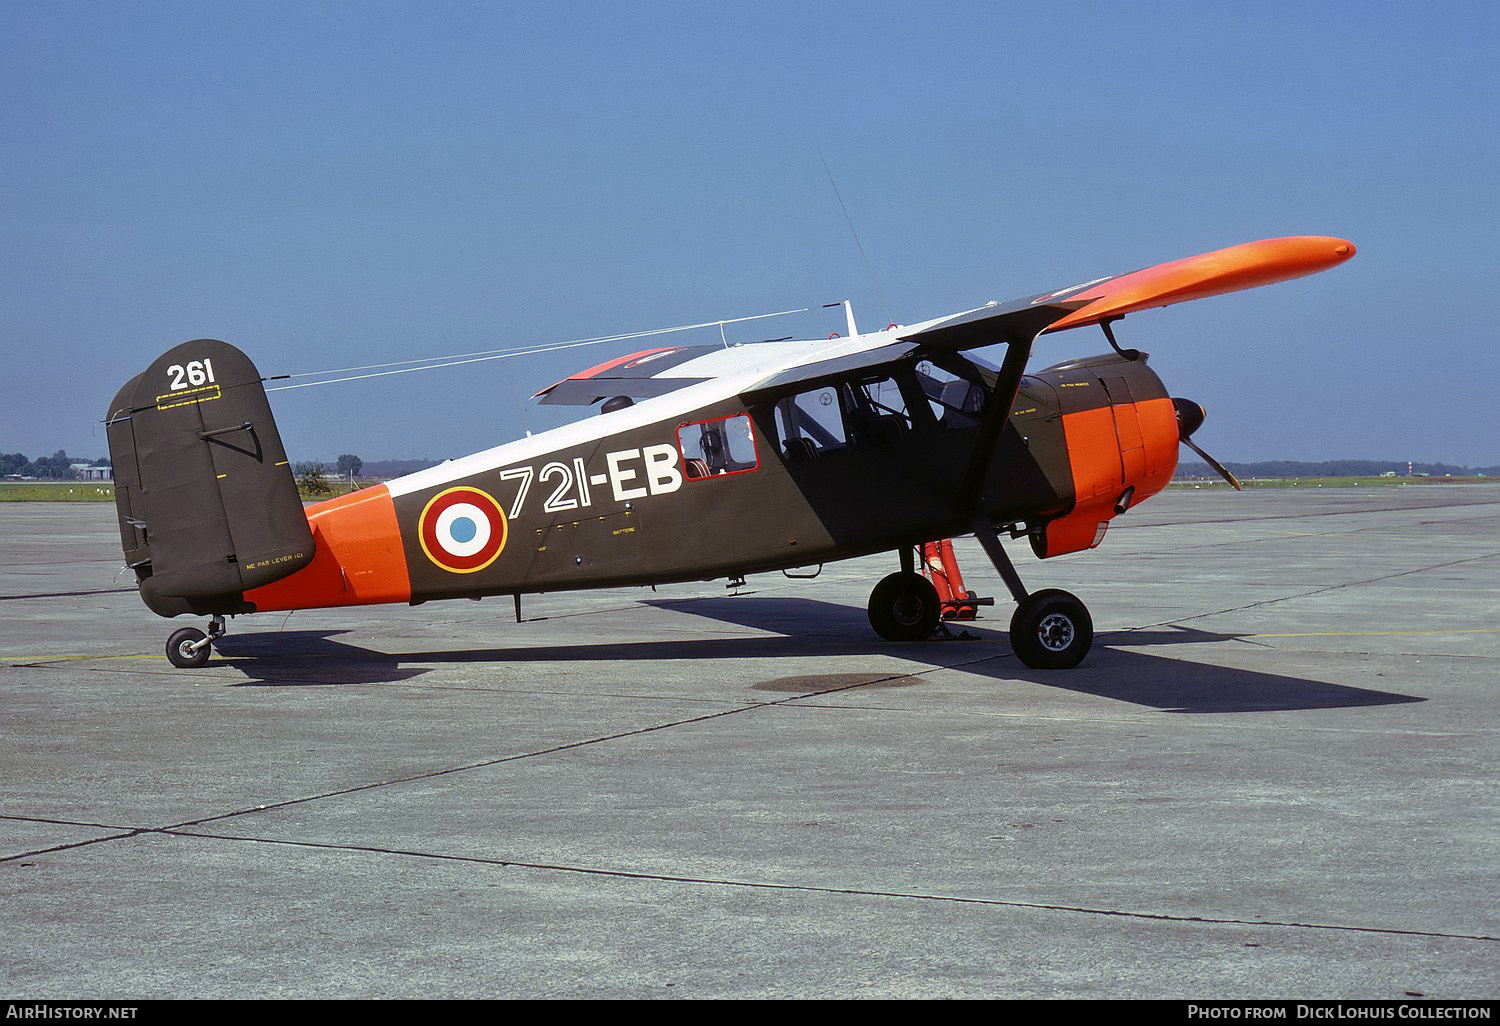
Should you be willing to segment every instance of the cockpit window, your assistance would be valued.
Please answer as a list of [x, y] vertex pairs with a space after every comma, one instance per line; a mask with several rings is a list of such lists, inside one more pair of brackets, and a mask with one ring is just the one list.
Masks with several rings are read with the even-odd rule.
[[912, 427], [912, 420], [900, 387], [893, 378], [883, 377], [854, 382], [844, 387], [848, 430], [852, 442], [857, 445], [864, 445], [895, 441], [909, 433]]
[[681, 425], [678, 429], [678, 441], [686, 477], [692, 480], [749, 472], [758, 468], [758, 452], [750, 419], [745, 413], [733, 416]]
[[951, 364], [952, 369], [941, 367], [928, 360], [916, 365], [917, 380], [940, 426], [946, 428], [965, 428], [978, 426], [985, 394], [977, 368], [958, 362]]
[[836, 384], [782, 399], [775, 406], [776, 425], [786, 462], [799, 462], [814, 459], [820, 452], [843, 448], [848, 442]]

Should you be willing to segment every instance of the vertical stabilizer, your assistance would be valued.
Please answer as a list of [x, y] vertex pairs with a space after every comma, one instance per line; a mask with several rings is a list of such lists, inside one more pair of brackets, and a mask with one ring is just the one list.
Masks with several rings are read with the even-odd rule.
[[312, 560], [313, 539], [258, 371], [243, 353], [224, 342], [204, 339], [186, 342], [165, 353], [117, 394], [107, 419], [107, 436], [116, 478], [116, 501], [124, 554], [148, 606], [163, 616], [250, 612], [242, 592], [294, 574]]

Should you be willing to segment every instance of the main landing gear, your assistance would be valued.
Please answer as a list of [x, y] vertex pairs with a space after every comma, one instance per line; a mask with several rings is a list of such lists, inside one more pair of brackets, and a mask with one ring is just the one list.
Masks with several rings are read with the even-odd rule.
[[[1067, 669], [1078, 665], [1088, 653], [1093, 641], [1093, 623], [1085, 604], [1067, 591], [1048, 589], [1028, 594], [1001, 543], [996, 530], [986, 522], [978, 521], [974, 531], [1018, 605], [1010, 623], [1010, 639], [1016, 655], [1026, 666], [1036, 669]], [[868, 606], [870, 623], [880, 637], [893, 641], [916, 641], [932, 637], [940, 622], [941, 606], [936, 589], [924, 576], [914, 572], [912, 550], [906, 546], [901, 549], [902, 570], [883, 579], [872, 592]]]
[[1019, 603], [1011, 621], [1010, 632], [1011, 643], [1019, 659], [1029, 667], [1039, 669], [1066, 669], [1079, 665], [1091, 646], [1094, 632], [1091, 617], [1085, 605], [1069, 592], [1055, 589], [1047, 589], [1029, 595]]
[[211, 618], [208, 633], [196, 628], [182, 628], [172, 633], [166, 644], [166, 656], [174, 666], [185, 669], [203, 667], [210, 657], [212, 644], [225, 635], [226, 629], [224, 618], [218, 614]]
[[910, 571], [901, 571], [887, 576], [877, 584], [870, 597], [867, 609], [871, 625], [881, 637], [891, 641], [916, 641], [931, 638], [938, 628], [941, 617], [941, 603], [935, 588], [923, 575]]
[[882, 579], [873, 590], [867, 608], [870, 622], [877, 634], [889, 641], [917, 641], [931, 638], [938, 628], [941, 618], [942, 605], [935, 586], [916, 570], [913, 549], [904, 545], [899, 551], [902, 569]]
[[1085, 605], [1077, 598], [1066, 591], [1050, 589], [1028, 594], [1002, 545], [995, 528], [981, 517], [974, 524], [975, 534], [1017, 603], [1010, 625], [1010, 639], [1017, 657], [1027, 666], [1036, 669], [1065, 669], [1077, 666], [1089, 651], [1093, 638], [1092, 619]]

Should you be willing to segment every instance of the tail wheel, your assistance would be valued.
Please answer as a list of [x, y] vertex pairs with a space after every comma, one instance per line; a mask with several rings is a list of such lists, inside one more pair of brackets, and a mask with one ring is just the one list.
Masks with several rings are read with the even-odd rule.
[[1011, 622], [1010, 636], [1013, 649], [1024, 664], [1035, 669], [1065, 669], [1077, 666], [1089, 651], [1093, 638], [1092, 619], [1085, 605], [1073, 595], [1065, 591], [1049, 589], [1031, 594], [1018, 605]]
[[941, 605], [936, 588], [919, 573], [903, 571], [891, 574], [878, 583], [872, 592], [867, 608], [871, 625], [878, 635], [889, 641], [915, 641], [930, 638], [937, 629], [941, 612]]
[[205, 632], [197, 628], [183, 628], [174, 632], [169, 638], [166, 645], [166, 655], [170, 662], [178, 668], [196, 668], [204, 666], [211, 655], [211, 645], [203, 644], [195, 649], [191, 647], [208, 638]]

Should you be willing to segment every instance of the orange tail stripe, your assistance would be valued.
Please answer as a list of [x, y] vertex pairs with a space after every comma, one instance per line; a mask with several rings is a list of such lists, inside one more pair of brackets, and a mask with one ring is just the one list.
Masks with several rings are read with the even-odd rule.
[[314, 558], [308, 566], [285, 579], [247, 592], [245, 597], [260, 611], [326, 607], [409, 601], [412, 592], [394, 504], [386, 485], [379, 485], [309, 507], [307, 512], [316, 545]]

